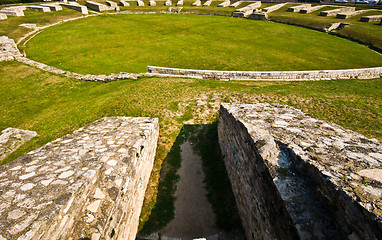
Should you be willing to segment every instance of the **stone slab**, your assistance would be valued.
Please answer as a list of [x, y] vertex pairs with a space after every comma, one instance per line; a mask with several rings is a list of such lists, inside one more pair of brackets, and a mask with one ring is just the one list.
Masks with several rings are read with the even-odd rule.
[[120, 6], [130, 6], [130, 4], [126, 1], [120, 0], [119, 3]]
[[109, 7], [106, 5], [96, 2], [90, 1], [86, 1], [86, 7], [88, 7], [90, 9], [101, 12], [104, 11], [109, 10]]
[[367, 9], [368, 10], [362, 10], [351, 12], [338, 13], [336, 16], [336, 18], [342, 19], [346, 19], [350, 17], [351, 17], [364, 13], [368, 11], [371, 11]]
[[212, 0], [208, 0], [202, 5], [205, 6], [210, 6], [212, 2]]
[[268, 16], [267, 12], [256, 12], [252, 14], [247, 18], [254, 20], [268, 20]]
[[86, 6], [83, 6], [76, 3], [60, 3], [61, 6], [71, 9], [78, 11], [85, 15], [89, 14], [88, 13], [88, 10]]
[[177, 6], [183, 6], [183, 0], [179, 0], [176, 5]]
[[[375, 139], [369, 139], [362, 135], [333, 124], [312, 117], [297, 109], [285, 105], [267, 104], [221, 104], [218, 131], [220, 145], [244, 227], [247, 233], [247, 239], [292, 239], [293, 231], [286, 235], [287, 230], [280, 228], [288, 226], [288, 220], [283, 211], [284, 206], [301, 239], [380, 239], [382, 235], [382, 185], [380, 175], [382, 167], [382, 144]], [[272, 206], [278, 206], [279, 213], [276, 218], [272, 218]], [[283, 200], [277, 203], [277, 195]], [[285, 223], [278, 226], [280, 219]]]
[[196, 0], [196, 1], [192, 3], [192, 6], [201, 6], [201, 0]]
[[61, 6], [57, 4], [41, 4], [41, 6], [49, 7], [51, 11], [60, 11], [62, 10], [62, 6]]
[[281, 3], [279, 4], [278, 4], [265, 8], [262, 9], [263, 12], [265, 12], [269, 13], [277, 10], [281, 8], [287, 4], [288, 3]]
[[43, 12], [49, 12], [51, 11], [49, 7], [36, 5], [28, 5], [26, 6], [27, 10], [29, 10]]
[[164, 4], [166, 6], [171, 6], [172, 5], [172, 1], [170, 0], [166, 0]]
[[230, 6], [230, 1], [225, 1], [219, 4], [218, 3], [218, 7], [226, 7]]
[[18, 17], [20, 16], [24, 16], [24, 12], [21, 10], [7, 10], [3, 8], [3, 9], [0, 10], [0, 13], [5, 14], [8, 16], [14, 16]]
[[232, 7], [235, 8], [239, 6], [242, 2], [243, 1], [237, 1], [233, 3], [228, 7]]
[[156, 2], [154, 0], [150, 0], [149, 2], [149, 6], [156, 6]]
[[145, 5], [143, 1], [139, 0], [137, 2], [137, 6], [144, 6]]
[[25, 130], [13, 128], [8, 128], [4, 130], [3, 130], [1, 135], [0, 136], [0, 162], [8, 156], [18, 148], [26, 142], [33, 138], [34, 137], [38, 134], [34, 131]]
[[326, 7], [329, 5], [319, 5], [317, 6], [309, 7], [301, 9], [299, 12], [304, 14], [316, 11], [324, 7]]
[[254, 10], [260, 7], [261, 5], [261, 1], [256, 1], [242, 8], [238, 9], [235, 10], [232, 14], [233, 18], [234, 17], [244, 18], [247, 17], [254, 12]]
[[7, 19], [7, 15], [4, 13], [0, 13], [0, 20], [2, 20]]
[[18, 57], [21, 57], [21, 55], [13, 39], [11, 39], [6, 36], [0, 36], [0, 62], [3, 61], [11, 61]]
[[290, 12], [300, 12], [300, 10], [305, 9], [311, 8], [311, 4], [300, 4], [302, 5], [293, 6], [288, 8], [287, 11]]
[[378, 22], [382, 20], [382, 15], [373, 15], [369, 16], [365, 16], [361, 17], [360, 21], [363, 22]]
[[335, 16], [340, 13], [354, 12], [355, 11], [355, 7], [341, 7], [343, 8], [339, 8], [331, 10], [324, 11], [320, 12], [319, 16]]
[[157, 119], [147, 118], [113, 117], [106, 117], [61, 138], [47, 144], [7, 164], [0, 167], [0, 235], [6, 239], [86, 239], [90, 236], [95, 236], [99, 239], [121, 239], [134, 240], [136, 233], [145, 191], [153, 164], [159, 131]]

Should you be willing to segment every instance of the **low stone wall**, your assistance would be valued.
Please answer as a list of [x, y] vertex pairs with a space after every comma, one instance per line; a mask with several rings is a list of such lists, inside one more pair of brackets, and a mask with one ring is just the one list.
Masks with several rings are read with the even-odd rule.
[[90, 1], [86, 1], [86, 7], [87, 7], [93, 10], [101, 12], [102, 11], [110, 10], [109, 9], [109, 7], [103, 4], [96, 2]]
[[316, 11], [320, 9], [329, 6], [327, 5], [317, 5], [319, 6], [310, 7], [301, 9], [299, 12], [304, 14]]
[[89, 14], [88, 13], [88, 10], [86, 6], [80, 5], [76, 3], [60, 3], [61, 6], [78, 11], [85, 15]]
[[261, 1], [255, 1], [255, 2], [248, 5], [242, 8], [238, 9], [235, 10], [232, 14], [233, 17], [245, 18], [246, 17], [253, 13], [255, 9], [259, 8], [261, 5]]
[[212, 0], [208, 0], [202, 5], [205, 6], [210, 6], [212, 2]]
[[183, 69], [148, 66], [148, 72], [154, 75], [161, 76], [189, 77], [202, 79], [225, 80], [287, 80], [291, 81], [306, 80], [319, 80], [342, 79], [353, 79], [357, 78], [362, 79], [370, 79], [382, 77], [382, 67], [368, 68], [357, 69], [335, 70], [298, 71], [271, 71], [267, 72], [259, 71], [226, 71], [204, 70]]
[[320, 12], [319, 16], [335, 16], [340, 13], [354, 12], [355, 11], [355, 7], [341, 7], [343, 8], [339, 8], [331, 10], [324, 11]]
[[226, 7], [230, 6], [230, 1], [229, 0], [227, 1], [225, 0], [225, 1], [217, 5], [219, 6], [216, 7]]
[[118, 239], [131, 240], [135, 239], [143, 199], [153, 163], [159, 130], [157, 119], [145, 118], [111, 117], [105, 118], [54, 141], [19, 158], [12, 162], [0, 167], [0, 239], [90, 239], [94, 240], [103, 239]]
[[301, 5], [289, 7], [287, 10], [289, 12], [298, 12], [303, 9], [306, 9], [311, 8], [311, 4], [301, 4]]
[[0, 20], [2, 20], [7, 19], [7, 15], [4, 13], [0, 13]]
[[192, 3], [192, 6], [201, 6], [201, 0], [196, 0], [196, 1]]
[[261, 9], [263, 10], [261, 11], [265, 12], [269, 13], [277, 10], [286, 5], [288, 3], [282, 3], [278, 4]]
[[351, 17], [364, 13], [371, 10], [368, 9], [366, 10], [362, 10], [351, 12], [338, 13], [336, 16], [336, 18], [341, 19], [346, 19], [350, 17]]
[[237, 1], [233, 3], [229, 6], [232, 7], [234, 8], [239, 6], [243, 1]]
[[292, 107], [272, 104], [221, 104], [218, 131], [220, 145], [243, 225], [246, 231], [247, 239], [292, 239], [296, 229], [300, 239], [382, 239], [382, 159], [382, 144], [375, 139], [369, 139], [364, 136], [338, 126], [311, 117]]
[[119, 3], [120, 6], [130, 6], [130, 3], [126, 1], [122, 0], [120, 0]]
[[13, 39], [10, 39], [6, 36], [0, 36], [0, 62], [3, 61], [11, 61], [18, 57], [21, 57], [21, 55], [17, 48], [17, 47]]
[[175, 5], [178, 6], [183, 6], [183, 0], [178, 0], [177, 4]]
[[382, 20], [382, 15], [373, 15], [369, 16], [365, 16], [361, 17], [360, 21], [363, 22], [378, 22]]
[[62, 9], [62, 7], [60, 5], [56, 4], [41, 4], [41, 6], [49, 7], [51, 11], [61, 11]]
[[6, 14], [8, 16], [24, 16], [24, 14], [23, 10], [11, 9], [6, 9], [4, 8], [0, 10], [0, 13]]
[[45, 6], [32, 5], [28, 5], [26, 6], [27, 10], [29, 10], [43, 12], [50, 12], [50, 8]]

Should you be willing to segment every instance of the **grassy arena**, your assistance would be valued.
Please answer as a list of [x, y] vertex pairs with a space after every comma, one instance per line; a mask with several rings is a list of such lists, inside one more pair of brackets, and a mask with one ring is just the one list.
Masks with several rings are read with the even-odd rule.
[[161, 14], [151, 15], [126, 15], [114, 15], [93, 17], [79, 20], [48, 28], [29, 41], [26, 45], [27, 56], [33, 59], [62, 69], [85, 74], [106, 74], [122, 72], [146, 72], [146, 66], [150, 65], [182, 68], [228, 70], [294, 70], [339, 69], [382, 66], [382, 56], [359, 44], [330, 35], [302, 28], [270, 22], [211, 16], [189, 15], [167, 15]]

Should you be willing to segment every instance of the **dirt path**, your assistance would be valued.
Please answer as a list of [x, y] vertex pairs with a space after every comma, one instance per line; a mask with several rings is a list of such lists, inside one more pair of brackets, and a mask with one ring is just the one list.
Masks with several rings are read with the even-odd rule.
[[205, 177], [202, 167], [202, 160], [193, 150], [192, 145], [188, 142], [186, 142], [181, 145], [181, 151], [182, 164], [179, 170], [180, 180], [177, 185], [175, 205], [175, 218], [164, 228], [160, 232], [162, 236], [185, 239], [184, 240], [211, 236], [220, 232], [215, 223], [215, 216], [212, 210], [211, 204], [208, 201], [206, 195], [207, 192], [204, 188], [203, 181]]

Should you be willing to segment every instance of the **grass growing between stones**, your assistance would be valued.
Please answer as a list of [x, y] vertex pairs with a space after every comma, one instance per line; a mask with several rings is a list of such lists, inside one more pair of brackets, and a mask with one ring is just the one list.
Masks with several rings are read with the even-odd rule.
[[63, 69], [85, 74], [106, 74], [124, 72], [146, 72], [149, 65], [184, 68], [199, 69], [234, 70], [301, 70], [354, 68], [380, 66], [382, 62], [382, 55], [378, 54], [363, 46], [341, 38], [302, 28], [270, 22], [212, 16], [190, 15], [151, 15], [106, 15], [77, 20], [46, 29], [27, 43], [26, 48], [27, 56], [35, 60]]
[[[346, 80], [303, 82], [263, 82], [235, 81], [229, 82], [176, 78], [145, 78], [112, 82], [107, 84], [78, 81], [43, 72], [37, 69], [14, 62], [1, 62], [0, 70], [0, 130], [11, 127], [36, 131], [39, 135], [5, 159], [4, 164], [44, 144], [105, 116], [146, 116], [159, 118], [160, 134], [156, 157], [141, 216], [141, 228], [150, 217], [151, 211], [157, 211], [157, 216], [170, 213], [173, 206], [170, 201], [157, 202], [158, 186], [163, 182], [169, 194], [175, 190], [177, 164], [172, 164], [171, 156], [174, 149], [176, 155], [176, 140], [183, 125], [198, 124], [211, 124], [216, 120], [220, 102], [252, 103], [259, 102], [270, 102], [290, 105], [299, 108], [315, 117], [329, 121], [382, 141], [382, 79], [366, 80]], [[166, 222], [153, 219], [155, 227], [164, 226]], [[201, 138], [200, 142], [208, 142], [212, 140]], [[171, 194], [164, 197], [171, 200]], [[171, 170], [173, 175], [167, 176]], [[160, 174], [162, 168], [164, 173]]]

